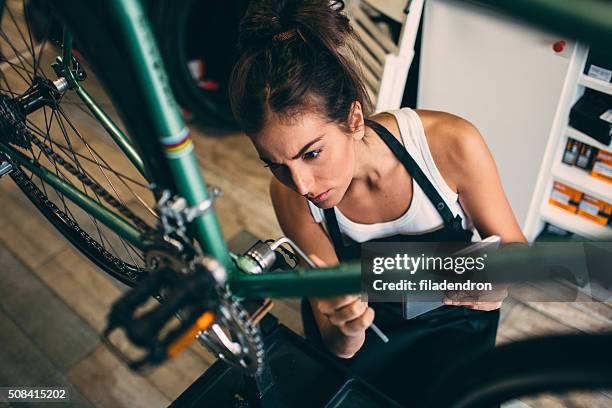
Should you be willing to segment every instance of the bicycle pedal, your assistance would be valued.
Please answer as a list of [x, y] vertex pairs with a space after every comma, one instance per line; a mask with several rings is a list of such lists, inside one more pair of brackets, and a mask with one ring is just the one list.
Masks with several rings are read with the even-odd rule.
[[9, 174], [12, 172], [13, 168], [12, 164], [7, 161], [3, 161], [0, 165], [0, 178], [4, 177], [4, 176]]

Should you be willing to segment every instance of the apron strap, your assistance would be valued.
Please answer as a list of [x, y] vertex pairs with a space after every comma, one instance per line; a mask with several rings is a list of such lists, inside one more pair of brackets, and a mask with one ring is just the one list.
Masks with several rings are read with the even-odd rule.
[[375, 131], [387, 145], [396, 157], [400, 160], [411, 176], [415, 180], [432, 203], [440, 215], [446, 225], [452, 224], [457, 221], [445, 202], [431, 182], [405, 148], [385, 127], [366, 118], [365, 123]]
[[[365, 123], [375, 131], [387, 145], [395, 156], [400, 160], [410, 175], [416, 181], [440, 215], [444, 222], [444, 225], [450, 227], [454, 230], [462, 230], [462, 218], [458, 215], [454, 217], [444, 200], [416, 162], [401, 143], [383, 126], [366, 118]], [[345, 257], [345, 247], [338, 224], [334, 208], [324, 209], [324, 214], [329, 235], [335, 248], [339, 261], [343, 261]]]
[[324, 214], [326, 221], [326, 225], [333, 244], [337, 255], [339, 260], [341, 262], [345, 259], [344, 252], [344, 246], [342, 237], [337, 220], [334, 208], [324, 209]]

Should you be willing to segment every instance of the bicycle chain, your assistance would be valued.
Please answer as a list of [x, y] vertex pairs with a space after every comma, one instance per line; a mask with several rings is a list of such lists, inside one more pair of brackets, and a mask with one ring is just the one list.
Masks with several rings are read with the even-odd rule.
[[[237, 338], [242, 350], [237, 357], [221, 343], [210, 337], [207, 332], [200, 333], [198, 337], [201, 343], [230, 364], [243, 370], [253, 376], [263, 368], [264, 346], [259, 328], [250, 321], [247, 313], [239, 302], [235, 301], [228, 290], [219, 287], [223, 307], [227, 310], [228, 315], [221, 319], [224, 326], [229, 328]], [[152, 234], [155, 230], [149, 226], [139, 217], [114, 197], [102, 186], [50, 148], [27, 128], [24, 123], [15, 117], [5, 104], [0, 109], [0, 114], [5, 121], [4, 126], [8, 123], [12, 131], [3, 133], [12, 135], [9, 143], [25, 149], [29, 148], [30, 143], [36, 145], [45, 156], [52, 162], [62, 167], [86, 186], [90, 188], [95, 194], [117, 210], [145, 233]], [[138, 283], [147, 273], [146, 269], [135, 266], [131, 269], [127, 263], [112, 254], [93, 238], [43, 193], [33, 181], [24, 174], [19, 167], [14, 166], [11, 176], [15, 183], [25, 190], [56, 215], [88, 244], [92, 246], [126, 278], [134, 284]]]

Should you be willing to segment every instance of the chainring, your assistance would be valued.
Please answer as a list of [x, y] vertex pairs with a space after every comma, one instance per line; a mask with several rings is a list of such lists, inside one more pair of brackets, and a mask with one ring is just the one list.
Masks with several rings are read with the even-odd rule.
[[[168, 267], [179, 274], [186, 273], [195, 269], [204, 269], [207, 273], [211, 273], [217, 283], [217, 293], [219, 297], [219, 305], [216, 315], [216, 321], [208, 330], [198, 333], [197, 340], [217, 357], [250, 375], [255, 375], [260, 372], [263, 365], [264, 347], [259, 328], [250, 321], [248, 314], [241, 304], [233, 299], [231, 293], [225, 287], [225, 270], [217, 261], [207, 257], [196, 257], [185, 256], [185, 249], [188, 245], [179, 243], [179, 239], [170, 239], [166, 237], [155, 245], [147, 252], [146, 257], [149, 268]], [[163, 303], [164, 295], [163, 291], [158, 298]]]
[[259, 374], [263, 368], [264, 358], [264, 345], [259, 327], [253, 324], [250, 320], [248, 314], [239, 302], [235, 301], [227, 289], [220, 288], [219, 293], [221, 302], [217, 318], [218, 323], [213, 324], [211, 328], [198, 334], [198, 340], [220, 359], [252, 376]]

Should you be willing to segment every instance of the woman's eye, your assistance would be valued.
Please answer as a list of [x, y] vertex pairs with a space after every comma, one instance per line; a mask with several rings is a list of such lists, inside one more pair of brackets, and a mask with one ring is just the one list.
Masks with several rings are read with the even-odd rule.
[[317, 157], [321, 152], [321, 149], [317, 149], [310, 152], [306, 153], [303, 157], [308, 160], [309, 159], [313, 159]]

